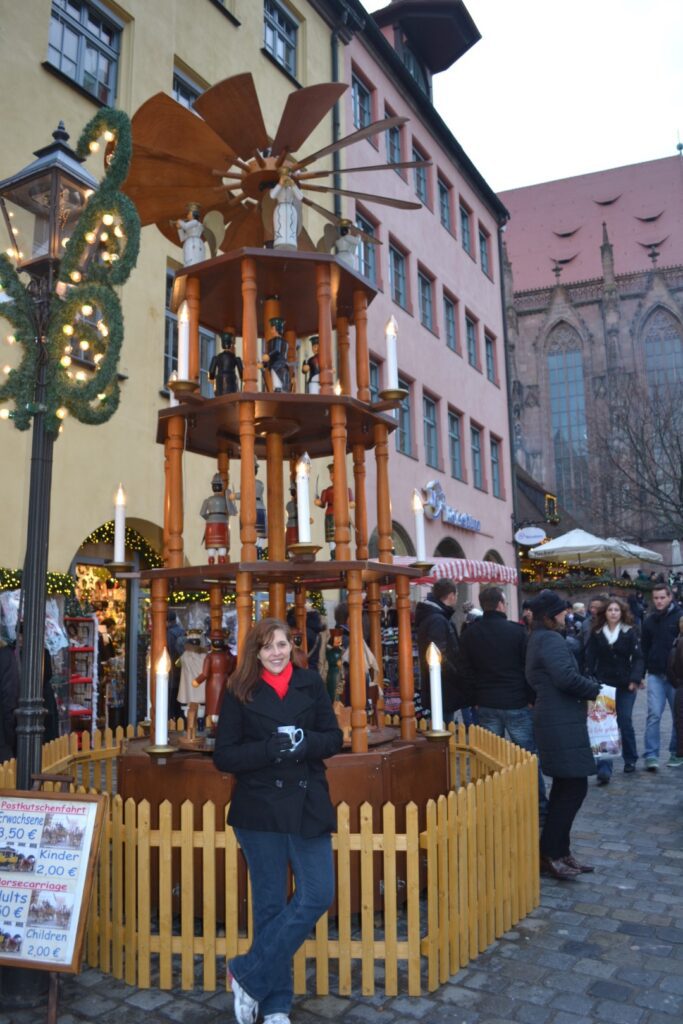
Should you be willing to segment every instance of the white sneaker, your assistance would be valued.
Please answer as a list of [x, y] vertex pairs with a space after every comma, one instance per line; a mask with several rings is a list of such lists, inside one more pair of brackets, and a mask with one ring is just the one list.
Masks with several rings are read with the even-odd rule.
[[258, 1002], [249, 995], [241, 986], [234, 977], [231, 977], [231, 985], [234, 1002], [233, 1007], [235, 1016], [238, 1024], [255, 1024], [258, 1016]]
[[266, 1015], [264, 1019], [264, 1024], [291, 1024], [290, 1018], [286, 1013], [277, 1012], [277, 1013]]

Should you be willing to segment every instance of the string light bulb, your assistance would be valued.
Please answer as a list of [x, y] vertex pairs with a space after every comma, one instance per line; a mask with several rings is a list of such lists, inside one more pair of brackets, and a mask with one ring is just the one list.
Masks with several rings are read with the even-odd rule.
[[113, 132], [112, 131], [108, 129], [103, 134], [104, 139], [108, 142], [112, 142], [114, 140], [115, 136]]
[[10, 412], [7, 408], [4, 408], [0, 409], [0, 419], [5, 420], [9, 420], [10, 416]]
[[92, 315], [93, 311], [93, 307], [89, 304], [84, 304], [81, 308], [81, 312], [83, 316], [88, 317]]
[[75, 270], [70, 273], [70, 277], [71, 281], [75, 283], [79, 283], [82, 279], [82, 275], [80, 271]]
[[65, 324], [62, 328], [63, 334], [70, 337], [74, 335], [74, 327], [69, 324]]
[[115, 236], [119, 238], [123, 238], [124, 234], [123, 230], [120, 225], [116, 225], [114, 228], [114, 232]]
[[83, 339], [79, 342], [79, 346], [81, 350], [86, 351], [89, 349], [90, 345], [89, 341], [85, 339]]
[[13, 334], [9, 334], [8, 336], [7, 334], [6, 340], [7, 344], [12, 345], [16, 344], [16, 338]]
[[86, 373], [82, 370], [77, 371], [77, 372], [75, 376], [77, 381], [84, 382], [87, 378]]
[[105, 213], [102, 218], [103, 223], [107, 226], [111, 226], [114, 222], [114, 215], [110, 213]]
[[94, 140], [89, 143], [89, 151], [92, 153], [97, 153], [100, 148], [100, 143], [96, 140]]
[[85, 241], [89, 244], [94, 243], [97, 237], [95, 231], [89, 231], [84, 234]]
[[109, 333], [108, 327], [104, 321], [100, 320], [97, 324], [98, 331], [103, 337], [107, 337]]
[[57, 408], [56, 415], [59, 420], [64, 420], [68, 414], [68, 410], [64, 407]]
[[66, 368], [70, 366], [72, 361], [70, 355], [65, 355], [60, 359], [60, 363], [62, 367]]

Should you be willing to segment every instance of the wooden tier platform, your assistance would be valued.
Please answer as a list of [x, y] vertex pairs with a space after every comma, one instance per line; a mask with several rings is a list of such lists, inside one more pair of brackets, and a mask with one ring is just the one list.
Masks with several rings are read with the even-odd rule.
[[319, 333], [319, 311], [317, 301], [318, 267], [329, 268], [332, 318], [353, 315], [355, 294], [361, 293], [368, 305], [376, 295], [376, 291], [363, 276], [353, 270], [333, 255], [319, 252], [288, 251], [260, 248], [242, 248], [178, 270], [174, 284], [172, 306], [175, 312], [185, 298], [187, 277], [198, 279], [201, 292], [201, 323], [220, 334], [228, 324], [239, 326], [243, 320], [243, 263], [245, 259], [254, 261], [256, 293], [263, 299], [277, 295], [280, 310], [279, 315], [290, 325], [296, 325], [298, 336]]
[[145, 584], [150, 584], [156, 580], [167, 580], [172, 587], [185, 590], [205, 590], [209, 587], [219, 585], [227, 592], [235, 591], [237, 575], [243, 573], [251, 574], [253, 591], [266, 590], [271, 584], [278, 583], [292, 587], [301, 586], [308, 590], [338, 589], [344, 582], [344, 574], [351, 572], [361, 572], [363, 584], [391, 582], [398, 576], [416, 580], [424, 575], [424, 567], [401, 566], [382, 563], [375, 560], [351, 561], [324, 561], [316, 562], [294, 561], [279, 562], [260, 560], [253, 562], [234, 562], [201, 566], [168, 567], [142, 570], [136, 573], [121, 573], [122, 578], [138, 578]]
[[[396, 829], [404, 828], [406, 806], [412, 802], [417, 804], [420, 826], [424, 828], [426, 803], [449, 791], [448, 739], [430, 740], [418, 736], [413, 742], [397, 739], [359, 754], [344, 751], [326, 762], [330, 795], [335, 806], [342, 802], [348, 803], [352, 828], [358, 829], [361, 804], [367, 802], [372, 806], [376, 830], [380, 824], [383, 804], [390, 802], [396, 807]], [[194, 827], [202, 828], [202, 807], [207, 800], [215, 803], [215, 827], [222, 830], [234, 785], [234, 776], [217, 771], [209, 754], [179, 750], [162, 764], [145, 752], [151, 741], [146, 738], [127, 741], [117, 761], [118, 792], [124, 800], [150, 801], [151, 828], [158, 827], [160, 804], [167, 799], [172, 805], [173, 828], [180, 828], [180, 807], [189, 799], [194, 807]], [[358, 872], [352, 871], [352, 907], [355, 913], [360, 909], [360, 890]], [[217, 873], [216, 907], [225, 906], [224, 875], [219, 866]], [[201, 874], [198, 866], [194, 906], [202, 907]], [[246, 888], [243, 875], [240, 884], [240, 896], [246, 912]], [[174, 880], [179, 879], [179, 861], [174, 864]]]
[[283, 440], [283, 456], [287, 459], [300, 456], [306, 450], [311, 457], [332, 456], [330, 408], [335, 405], [343, 408], [346, 416], [347, 444], [350, 448], [358, 445], [370, 450], [375, 444], [374, 428], [380, 424], [390, 432], [396, 429], [397, 421], [387, 411], [395, 408], [396, 402], [381, 402], [370, 406], [349, 396], [241, 391], [212, 398], [197, 395], [183, 396], [183, 404], [159, 411], [156, 441], [162, 445], [167, 441], [170, 422], [181, 415], [186, 423], [184, 446], [186, 451], [214, 458], [226, 452], [230, 458], [241, 458], [240, 423], [240, 405], [245, 402], [254, 402], [255, 454], [260, 458], [266, 458], [266, 435], [277, 433]]

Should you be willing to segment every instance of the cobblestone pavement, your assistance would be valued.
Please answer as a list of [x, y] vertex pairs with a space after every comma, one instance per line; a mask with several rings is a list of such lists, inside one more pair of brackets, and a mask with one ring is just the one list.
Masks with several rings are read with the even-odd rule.
[[[643, 771], [641, 762], [635, 775], [624, 775], [618, 760], [610, 786], [598, 787], [592, 779], [589, 794], [574, 828], [574, 846], [581, 859], [596, 865], [596, 872], [569, 883], [543, 879], [541, 906], [435, 993], [419, 998], [383, 998], [378, 971], [378, 994], [371, 998], [299, 997], [292, 1012], [292, 1024], [319, 1024], [335, 1020], [348, 1024], [393, 1023], [418, 1020], [432, 1024], [661, 1024], [683, 1022], [683, 769], [666, 768], [666, 753], [656, 774]], [[232, 1024], [232, 997], [226, 993], [137, 990], [92, 969], [64, 979], [60, 1000], [59, 1024], [94, 1022], [116, 1024]], [[43, 1010], [9, 1011], [0, 1006], [0, 1024], [38, 1024], [44, 1020]], [[646, 699], [643, 693], [636, 704], [636, 733], [641, 740]]]

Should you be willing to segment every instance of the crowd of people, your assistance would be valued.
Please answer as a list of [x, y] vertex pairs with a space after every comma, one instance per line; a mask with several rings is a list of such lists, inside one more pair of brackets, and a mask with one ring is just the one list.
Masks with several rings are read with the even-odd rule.
[[[571, 851], [571, 826], [586, 796], [589, 776], [597, 775], [598, 785], [608, 785], [613, 771], [613, 757], [594, 756], [587, 727], [588, 702], [596, 699], [604, 686], [615, 687], [616, 714], [625, 774], [634, 775], [639, 757], [632, 712], [639, 690], [647, 690], [647, 715], [642, 758], [644, 769], [654, 774], [660, 767], [661, 721], [668, 704], [673, 718], [667, 765], [672, 768], [683, 767], [683, 611], [668, 581], [652, 580], [651, 607], [647, 607], [639, 591], [628, 602], [613, 594], [599, 594], [586, 605], [568, 602], [553, 590], [544, 590], [523, 604], [521, 622], [508, 619], [505, 592], [497, 586], [485, 586], [480, 592], [481, 615], [474, 617], [469, 609], [459, 635], [453, 619], [457, 597], [457, 586], [450, 580], [438, 580], [427, 598], [417, 606], [415, 622], [420, 656], [423, 706], [430, 705], [426, 650], [433, 641], [441, 651], [444, 715], [447, 721], [473, 722], [539, 755], [539, 799], [541, 871], [564, 881], [594, 869], [579, 862]], [[553, 781], [547, 795], [545, 776]]]

